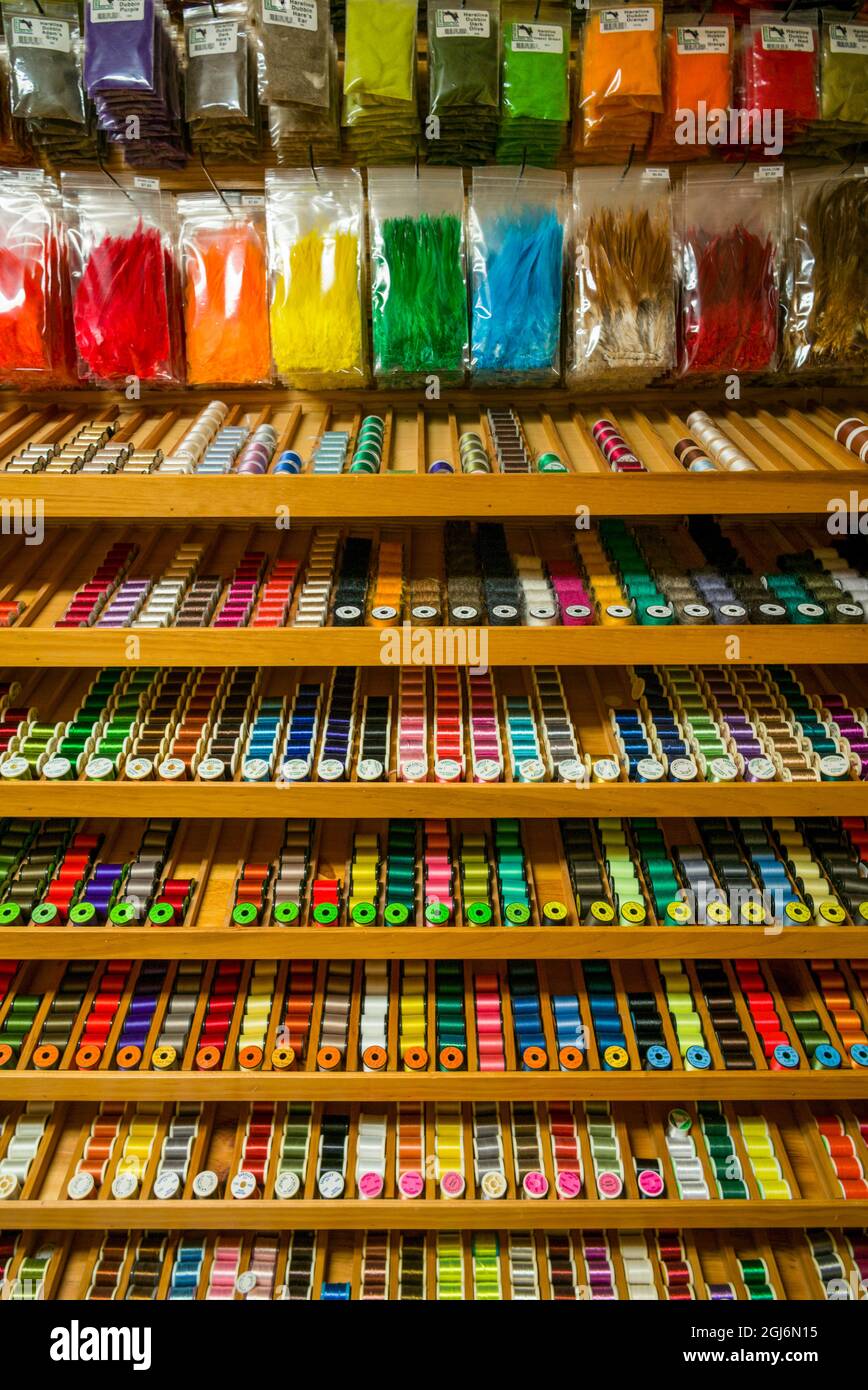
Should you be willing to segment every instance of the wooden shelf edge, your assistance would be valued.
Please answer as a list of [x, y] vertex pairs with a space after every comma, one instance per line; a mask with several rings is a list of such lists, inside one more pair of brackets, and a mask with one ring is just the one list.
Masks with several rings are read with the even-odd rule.
[[[484, 653], [486, 665], [532, 666], [538, 664], [620, 666], [631, 663], [730, 663], [733, 639], [737, 639], [739, 655], [735, 664], [794, 663], [804, 660], [806, 632], [802, 626], [726, 626], [653, 628], [638, 626], [621, 629], [595, 627], [426, 629], [425, 643], [412, 643], [411, 635], [419, 629], [330, 628], [220, 631], [216, 629], [143, 631], [79, 629], [71, 631], [26, 626], [0, 632], [0, 664], [23, 668], [56, 668], [99, 666], [177, 666], [258, 665], [280, 668], [329, 664], [368, 667], [391, 665], [448, 665], [465, 659], [467, 653]], [[832, 665], [868, 663], [868, 627], [827, 625], [810, 629], [811, 662]], [[131, 636], [136, 640], [136, 659], [129, 658]]]
[[508, 817], [646, 817], [868, 815], [868, 782], [676, 785], [671, 783], [598, 785], [501, 783], [486, 785], [324, 783], [272, 784], [221, 783], [215, 787], [194, 783], [171, 786], [155, 782], [143, 783], [42, 782], [22, 781], [3, 785], [3, 806], [5, 815], [43, 817], [106, 816], [124, 819], [152, 817], [222, 818], [281, 819], [288, 817], [343, 818], [381, 816], [413, 818]]
[[223, 1070], [216, 1072], [122, 1072], [111, 1070], [84, 1072], [0, 1071], [0, 1101], [119, 1100], [191, 1101], [320, 1100], [349, 1104], [353, 1102], [513, 1100], [628, 1100], [680, 1102], [699, 1099], [734, 1100], [764, 1099], [778, 1101], [865, 1098], [868, 1082], [867, 1072], [848, 1068], [829, 1072], [799, 1070], [791, 1073], [726, 1071], [698, 1072], [524, 1072], [495, 1074], [480, 1072], [252, 1072]]
[[22, 1201], [7, 1204], [8, 1223], [21, 1230], [123, 1230], [136, 1229], [229, 1231], [234, 1230], [437, 1230], [470, 1229], [517, 1230], [644, 1229], [650, 1220], [660, 1228], [699, 1229], [832, 1227], [857, 1229], [868, 1223], [868, 1202], [803, 1200], [777, 1201], [583, 1200], [446, 1200], [417, 1202], [394, 1200], [363, 1201], [350, 1199], [285, 1201], [95, 1201], [80, 1203], [68, 1200]]
[[0, 929], [0, 959], [31, 960], [155, 959], [162, 960], [279, 960], [303, 958], [322, 960], [535, 959], [722, 959], [746, 957], [763, 959], [857, 958], [868, 955], [868, 928], [789, 927], [776, 934], [760, 928], [679, 927], [613, 928], [362, 928], [243, 928], [198, 926], [193, 928], [32, 928]]
[[379, 522], [385, 514], [400, 515], [404, 520], [542, 518], [575, 516], [577, 507], [587, 507], [592, 516], [749, 515], [788, 516], [826, 513], [831, 499], [847, 498], [852, 489], [868, 494], [866, 471], [830, 470], [812, 472], [770, 472], [694, 475], [678, 473], [505, 476], [435, 476], [394, 473], [375, 476], [295, 477], [80, 477], [3, 474], [3, 495], [11, 502], [40, 502], [45, 519], [188, 520], [198, 522], [236, 519], [273, 520], [277, 506], [287, 508], [295, 520], [365, 519]]

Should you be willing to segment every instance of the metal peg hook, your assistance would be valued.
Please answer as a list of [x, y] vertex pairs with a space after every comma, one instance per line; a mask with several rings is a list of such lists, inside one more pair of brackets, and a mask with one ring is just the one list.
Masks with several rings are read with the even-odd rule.
[[232, 214], [233, 210], [224, 194], [215, 181], [207, 167], [205, 161], [204, 157], [200, 152], [200, 160], [202, 169], [213, 190], [218, 196], [228, 212]]
[[626, 178], [631, 168], [635, 152], [635, 144], [631, 144], [629, 154], [621, 177], [622, 181]]
[[309, 167], [314, 179], [317, 188], [319, 188], [319, 176], [314, 161], [313, 147], [312, 142], [309, 142], [308, 147], [308, 153]]
[[117, 179], [105, 166], [102, 158], [98, 156], [97, 162], [101, 171], [124, 195], [131, 202], [135, 201], [130, 191], [121, 184]]

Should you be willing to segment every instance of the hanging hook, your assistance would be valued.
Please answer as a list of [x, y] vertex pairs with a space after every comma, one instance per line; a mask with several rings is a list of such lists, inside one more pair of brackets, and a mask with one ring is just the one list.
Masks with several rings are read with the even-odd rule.
[[35, 7], [40, 15], [44, 16], [45, 12], [41, 0], [34, 0]]
[[782, 17], [781, 23], [786, 23], [789, 16], [796, 3], [796, 0], [789, 0], [789, 1]]
[[538, 20], [541, 6], [541, 0], [536, 0], [536, 3], [534, 17], [534, 21]]
[[744, 169], [748, 162], [747, 156], [746, 155], [731, 178], [734, 180], [739, 177]]
[[417, 145], [415, 156], [415, 177], [418, 183], [420, 176], [420, 151]]
[[97, 161], [101, 171], [124, 195], [129, 201], [134, 202], [132, 195], [117, 179], [114, 175], [109, 172], [106, 168], [101, 157], [97, 155]]
[[214, 17], [219, 19], [219, 16], [215, 0], [210, 0], [211, 9]]
[[516, 193], [524, 177], [527, 163], [527, 146], [523, 146], [523, 153], [522, 162], [514, 185], [513, 194]]
[[626, 178], [632, 165], [635, 151], [635, 144], [631, 144], [629, 154], [621, 177], [622, 181]]
[[313, 142], [308, 142], [308, 155], [309, 167], [314, 179], [317, 188], [319, 188], [319, 176], [314, 161]]
[[226, 197], [213, 178], [205, 163], [204, 155], [200, 153], [200, 159], [202, 170], [205, 175], [213, 190], [218, 196], [228, 212], [232, 214], [233, 210]]
[[701, 27], [703, 24], [711, 8], [712, 0], [705, 0], [705, 3], [702, 9], [697, 22], [697, 27]]

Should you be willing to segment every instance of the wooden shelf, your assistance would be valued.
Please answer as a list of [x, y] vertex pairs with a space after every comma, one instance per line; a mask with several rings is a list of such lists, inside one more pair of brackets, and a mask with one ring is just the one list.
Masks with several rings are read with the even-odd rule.
[[404, 520], [439, 519], [501, 520], [573, 516], [578, 508], [588, 508], [592, 517], [710, 515], [783, 517], [826, 513], [830, 500], [860, 489], [868, 496], [866, 472], [703, 474], [477, 476], [393, 474], [323, 477], [246, 477], [108, 476], [84, 477], [3, 475], [3, 496], [10, 501], [42, 502], [45, 519], [177, 521], [273, 520], [279, 508], [288, 508], [291, 518], [323, 521], [364, 519], [380, 521], [390, 515]]
[[[583, 665], [620, 666], [637, 663], [721, 663], [749, 664], [804, 661], [807, 641], [812, 663], [830, 665], [868, 663], [868, 626], [772, 626], [713, 626], [703, 628], [673, 627], [658, 629], [638, 626], [621, 629], [560, 627], [460, 629], [467, 650], [485, 653], [489, 666]], [[21, 668], [52, 668], [159, 665], [168, 667], [254, 665], [276, 668], [333, 665], [377, 667], [383, 663], [384, 642], [402, 629], [339, 628], [258, 630], [243, 629], [115, 630], [63, 630], [23, 626], [0, 631], [0, 665]], [[456, 630], [425, 629], [431, 640], [422, 653], [422, 664], [440, 665]], [[418, 664], [417, 651], [407, 641], [409, 660], [405, 664]], [[734, 638], [738, 644], [738, 658], [731, 658]]]
[[280, 1100], [377, 1103], [420, 1100], [440, 1102], [534, 1100], [680, 1101], [697, 1100], [799, 1100], [864, 1099], [868, 1090], [868, 1076], [864, 1070], [845, 1069], [823, 1073], [805, 1069], [792, 1072], [711, 1071], [707, 1072], [582, 1071], [575, 1073], [557, 1071], [501, 1073], [469, 1072], [318, 1072], [230, 1071], [200, 1072], [38, 1071], [0, 1071], [0, 1101], [119, 1100], [244, 1102]]
[[517, 1230], [644, 1229], [651, 1220], [661, 1229], [803, 1228], [808, 1227], [858, 1228], [868, 1224], [868, 1202], [802, 1200], [777, 1201], [735, 1200], [682, 1201], [674, 1199], [648, 1200], [448, 1200], [428, 1201], [350, 1200], [249, 1201], [20, 1201], [7, 1204], [6, 1216], [16, 1230], [138, 1230], [151, 1227], [161, 1230], [273, 1231], [296, 1230]]
[[286, 784], [197, 784], [60, 782], [52, 783], [25, 781], [3, 786], [3, 810], [5, 815], [45, 817], [100, 816], [126, 819], [153, 817], [280, 819], [291, 817], [366, 817], [379, 816], [416, 818], [503, 817], [536, 818], [568, 817], [789, 816], [839, 816], [868, 815], [868, 782], [692, 785], [619, 783], [614, 785], [534, 784], [503, 783], [487, 785], [324, 783]]
[[541, 959], [770, 959], [855, 958], [868, 955], [868, 928], [788, 927], [776, 934], [760, 928], [700, 927], [598, 928], [354, 928], [212, 927], [199, 925], [193, 928], [38, 928], [0, 929], [0, 959], [33, 960], [105, 960], [109, 959], [216, 960], [346, 959], [350, 960]]

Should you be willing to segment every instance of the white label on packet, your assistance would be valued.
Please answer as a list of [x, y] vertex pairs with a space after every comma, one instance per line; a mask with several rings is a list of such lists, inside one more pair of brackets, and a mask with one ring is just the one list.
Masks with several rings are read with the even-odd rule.
[[640, 7], [620, 8], [603, 10], [600, 15], [600, 33], [608, 33], [634, 31], [653, 31], [655, 24], [655, 12], [653, 7]]
[[436, 13], [436, 36], [440, 38], [457, 37], [490, 38], [490, 19], [489, 12], [484, 10], [438, 9]]
[[559, 54], [563, 52], [563, 29], [559, 26], [519, 23], [513, 23], [511, 46], [513, 51]]
[[834, 23], [829, 26], [830, 51], [837, 53], [868, 54], [868, 25], [862, 24], [842, 24]]
[[771, 51], [814, 52], [813, 30], [806, 26], [786, 24], [782, 25], [767, 24], [760, 27], [763, 50]]
[[754, 181], [760, 181], [779, 180], [783, 178], [784, 174], [784, 165], [767, 165], [758, 167], [754, 171]]
[[89, 0], [89, 18], [92, 23], [134, 22], [144, 20], [144, 0]]
[[677, 27], [677, 52], [681, 55], [704, 53], [728, 54], [730, 46], [730, 30], [728, 26], [703, 26], [692, 27]]
[[236, 20], [215, 20], [191, 25], [187, 32], [187, 43], [189, 56], [193, 58], [236, 53], [238, 38], [238, 25]]
[[670, 172], [668, 167], [647, 167], [644, 171], [644, 178], [653, 179], [661, 180], [669, 178]]
[[315, 32], [318, 27], [318, 15], [317, 0], [263, 0], [262, 18], [266, 23]]
[[133, 186], [138, 189], [148, 191], [160, 191], [160, 182], [159, 178], [138, 175], [133, 177]]
[[68, 54], [71, 50], [70, 25], [66, 21], [34, 16], [11, 17], [10, 46], [45, 49]]
[[39, 184], [43, 182], [45, 178], [44, 171], [40, 169], [21, 169], [17, 170], [17, 181], [27, 184]]
[[262, 207], [266, 204], [264, 195], [252, 194], [241, 194], [241, 206]]

